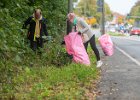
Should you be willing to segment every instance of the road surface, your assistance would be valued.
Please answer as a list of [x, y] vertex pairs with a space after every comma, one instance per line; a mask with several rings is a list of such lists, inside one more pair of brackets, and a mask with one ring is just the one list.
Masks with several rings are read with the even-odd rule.
[[131, 36], [133, 37], [127, 36], [129, 37], [112, 37], [112, 39], [115, 45], [115, 51], [113, 56], [109, 57], [104, 57], [103, 62], [104, 60], [104, 66], [102, 66], [102, 76], [101, 81], [99, 84], [99, 91], [101, 91], [101, 95], [97, 96], [97, 99], [95, 100], [140, 100], [140, 37]]

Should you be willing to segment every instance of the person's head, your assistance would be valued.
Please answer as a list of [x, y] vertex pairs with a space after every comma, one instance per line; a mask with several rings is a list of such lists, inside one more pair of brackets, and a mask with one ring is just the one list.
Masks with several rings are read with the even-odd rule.
[[34, 17], [37, 19], [41, 19], [40, 18], [42, 14], [40, 9], [35, 9], [34, 13]]
[[77, 16], [73, 13], [69, 13], [67, 16], [68, 20], [72, 23], [74, 23], [74, 18]]

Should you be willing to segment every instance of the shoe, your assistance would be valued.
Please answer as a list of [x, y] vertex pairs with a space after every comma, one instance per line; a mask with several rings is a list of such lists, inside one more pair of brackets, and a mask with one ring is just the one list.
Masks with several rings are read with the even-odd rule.
[[97, 61], [97, 66], [95, 67], [100, 68], [102, 66], [103, 62], [100, 60], [101, 61]]

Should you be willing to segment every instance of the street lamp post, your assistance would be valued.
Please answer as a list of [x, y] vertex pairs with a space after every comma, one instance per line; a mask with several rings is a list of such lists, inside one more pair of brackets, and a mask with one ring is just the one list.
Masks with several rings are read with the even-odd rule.
[[[73, 11], [73, 0], [68, 0], [68, 13], [69, 13]], [[67, 34], [69, 34], [71, 32], [72, 28], [72, 26], [70, 22], [68, 20], [67, 22]]]

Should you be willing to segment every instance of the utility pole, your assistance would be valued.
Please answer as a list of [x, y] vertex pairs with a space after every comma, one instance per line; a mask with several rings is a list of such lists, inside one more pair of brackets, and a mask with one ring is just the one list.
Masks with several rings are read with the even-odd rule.
[[68, 13], [73, 11], [73, 0], [68, 0]]
[[102, 24], [101, 29], [102, 35], [105, 34], [105, 11], [104, 4], [104, 0], [98, 0], [97, 3], [98, 8], [97, 9], [98, 12], [101, 12], [102, 15], [101, 26]]
[[104, 4], [104, 0], [102, 0], [102, 35], [105, 34], [105, 11]]
[[[73, 12], [73, 0], [68, 0], [68, 13]], [[72, 26], [70, 22], [68, 20], [67, 22], [67, 34], [69, 34], [71, 32], [72, 28]]]

